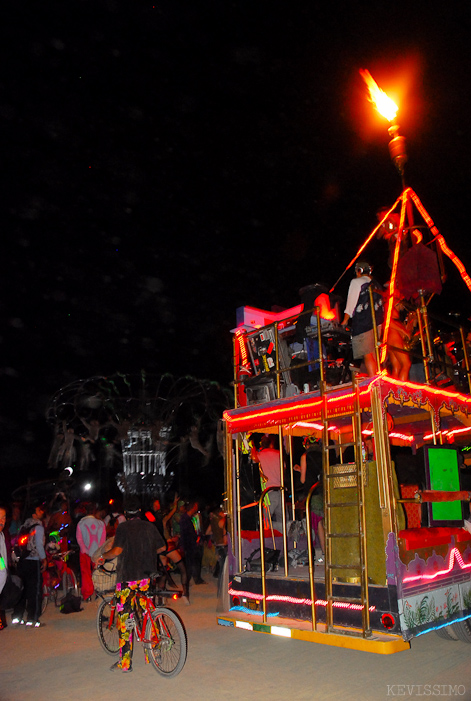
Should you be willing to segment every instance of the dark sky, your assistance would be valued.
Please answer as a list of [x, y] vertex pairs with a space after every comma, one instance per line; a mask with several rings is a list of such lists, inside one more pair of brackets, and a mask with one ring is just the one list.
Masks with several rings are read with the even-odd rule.
[[[375, 212], [381, 205], [391, 205], [400, 193], [400, 180], [389, 159], [387, 125], [369, 105], [358, 69], [367, 67], [383, 89], [400, 97], [399, 123], [409, 145], [407, 177], [451, 247], [471, 269], [467, 204], [470, 185], [470, 11], [465, 3], [431, 4], [427, 2], [321, 3], [303, 2], [143, 2], [139, 1], [8, 2], [2, 13], [0, 88], [3, 258], [1, 322], [0, 468], [7, 486], [41, 474], [47, 458], [50, 433], [43, 416], [50, 396], [69, 382], [92, 375], [141, 371], [208, 378], [227, 384], [231, 378], [231, 329], [235, 324], [235, 309], [244, 303], [265, 308], [297, 305], [299, 287], [314, 282], [334, 283], [375, 224]], [[469, 314], [469, 293], [450, 267], [450, 284], [439, 302]], [[372, 251], [379, 274], [387, 275], [385, 248]], [[348, 273], [338, 291], [345, 295]]]

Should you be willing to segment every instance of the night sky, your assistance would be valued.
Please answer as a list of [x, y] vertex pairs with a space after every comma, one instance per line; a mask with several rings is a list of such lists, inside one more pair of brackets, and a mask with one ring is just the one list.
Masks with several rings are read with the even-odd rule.
[[[208, 378], [227, 385], [232, 377], [230, 332], [238, 305], [291, 307], [299, 302], [298, 288], [317, 281], [332, 286], [376, 223], [375, 210], [393, 203], [401, 191], [400, 179], [389, 159], [387, 125], [368, 102], [359, 69], [367, 67], [380, 86], [400, 102], [399, 122], [408, 142], [407, 182], [417, 193], [451, 248], [471, 270], [467, 208], [471, 182], [470, 11], [465, 3], [395, 3], [229, 2], [46, 1], [5, 3], [1, 29], [0, 127], [2, 170], [2, 239], [0, 463], [4, 491], [44, 474], [52, 433], [43, 416], [52, 394], [72, 381], [94, 375], [141, 371]], [[436, 304], [470, 315], [469, 293], [450, 264], [449, 284]], [[386, 247], [377, 241], [370, 252], [379, 278], [387, 279]], [[345, 297], [350, 271], [337, 289]]]

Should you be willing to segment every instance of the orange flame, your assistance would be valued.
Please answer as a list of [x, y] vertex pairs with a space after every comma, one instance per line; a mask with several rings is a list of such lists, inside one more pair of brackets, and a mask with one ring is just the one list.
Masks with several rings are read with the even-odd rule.
[[321, 319], [326, 320], [336, 320], [337, 315], [336, 310], [331, 308], [330, 301], [328, 295], [323, 293], [317, 297], [315, 301], [315, 306], [320, 306], [320, 315]]
[[398, 110], [398, 106], [394, 102], [382, 89], [381, 90], [367, 69], [360, 69], [360, 73], [368, 88], [370, 95], [370, 100], [375, 106], [379, 113], [389, 121], [393, 121], [396, 116]]

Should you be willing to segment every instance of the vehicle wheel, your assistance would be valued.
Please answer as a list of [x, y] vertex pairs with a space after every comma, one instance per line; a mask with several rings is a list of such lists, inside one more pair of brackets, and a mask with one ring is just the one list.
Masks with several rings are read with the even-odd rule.
[[50, 594], [48, 586], [44, 584], [43, 587], [42, 594], [41, 611], [41, 615], [44, 614], [48, 604]]
[[165, 607], [158, 607], [152, 613], [152, 621], [148, 620], [146, 627], [146, 641], [144, 645], [146, 649], [148, 657], [159, 674], [168, 677], [174, 677], [180, 673], [186, 661], [187, 651], [187, 645], [186, 634], [182, 623], [175, 612]]
[[469, 619], [465, 619], [467, 620], [457, 622], [452, 625], [453, 631], [456, 635], [459, 640], [467, 643], [471, 643], [471, 624]]
[[448, 625], [450, 626], [443, 627], [434, 631], [436, 634], [443, 639], [456, 641], [459, 639], [458, 638], [454, 630], [452, 625]]
[[[105, 600], [101, 604], [98, 610], [96, 622], [98, 637], [102, 646], [107, 653], [111, 655], [117, 655], [119, 652], [119, 636], [117, 626], [116, 613], [116, 609], [111, 607], [111, 600]], [[110, 626], [110, 618], [113, 614], [113, 619]]]
[[73, 595], [78, 596], [78, 586], [77, 581], [75, 575], [72, 570], [64, 573], [62, 583], [62, 587], [64, 596], [68, 594], [68, 593], [72, 593]]
[[60, 583], [54, 591], [55, 604], [58, 608], [63, 602], [63, 600], [68, 593], [78, 596], [79, 595], [77, 581], [75, 575], [72, 570], [70, 570], [63, 573]]

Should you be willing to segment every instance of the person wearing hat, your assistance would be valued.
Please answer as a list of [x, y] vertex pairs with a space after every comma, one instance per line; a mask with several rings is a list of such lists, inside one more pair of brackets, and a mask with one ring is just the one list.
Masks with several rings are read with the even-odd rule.
[[157, 561], [158, 555], [166, 550], [166, 544], [156, 527], [148, 521], [140, 520], [140, 503], [138, 497], [130, 496], [125, 505], [126, 521], [117, 526], [113, 548], [104, 553], [98, 561], [100, 563], [118, 556], [116, 596], [118, 601], [117, 605], [120, 659], [110, 669], [114, 671], [120, 669], [124, 672], [132, 672], [133, 636], [133, 631], [126, 630], [125, 622], [132, 611], [135, 597], [139, 601], [138, 593], [147, 591], [149, 584], [149, 576], [157, 570]]
[[372, 278], [372, 266], [366, 261], [356, 261], [355, 270], [356, 276], [350, 283], [344, 317], [342, 325], [346, 327], [351, 319], [352, 349], [354, 359], [363, 358], [367, 372], [370, 377], [377, 373], [377, 368], [375, 354], [375, 346], [369, 288], [373, 287], [374, 310], [378, 336], [380, 337], [384, 314], [383, 301], [379, 286]]

